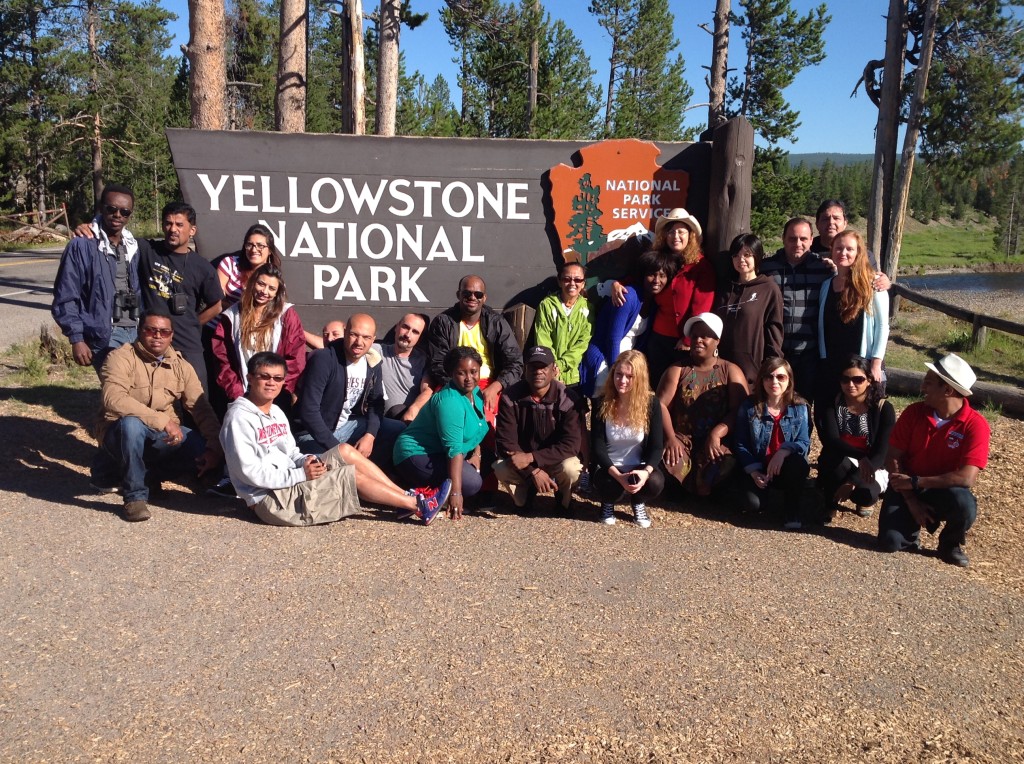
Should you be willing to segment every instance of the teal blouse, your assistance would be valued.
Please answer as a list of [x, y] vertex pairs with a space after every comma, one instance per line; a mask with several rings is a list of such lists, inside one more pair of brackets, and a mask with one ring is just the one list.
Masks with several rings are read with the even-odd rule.
[[473, 392], [472, 401], [449, 383], [431, 397], [427, 404], [421, 409], [416, 418], [396, 439], [393, 455], [395, 465], [414, 455], [443, 454], [449, 459], [459, 454], [468, 454], [481, 443], [488, 431], [488, 425], [483, 413], [483, 400], [479, 387]]

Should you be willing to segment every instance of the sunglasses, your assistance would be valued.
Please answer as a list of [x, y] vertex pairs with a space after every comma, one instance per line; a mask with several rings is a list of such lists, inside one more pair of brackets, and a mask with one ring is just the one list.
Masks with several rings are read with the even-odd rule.
[[564, 277], [561, 279], [562, 283], [571, 284], [569, 283], [577, 284], [581, 284], [585, 283], [585, 278], [573, 277]]
[[473, 298], [480, 300], [485, 297], [485, 292], [480, 291], [466, 290], [465, 289], [461, 291], [461, 298], [467, 300]]
[[103, 210], [109, 215], [113, 215], [119, 213], [123, 218], [127, 218], [131, 216], [133, 212], [133, 208], [124, 208], [111, 205], [104, 205]]
[[148, 336], [165, 338], [170, 337], [173, 333], [173, 329], [152, 327], [146, 326], [141, 329], [142, 333]]
[[842, 375], [842, 382], [845, 384], [851, 383], [855, 385], [861, 385], [867, 381], [867, 377], [862, 375], [856, 375], [852, 376]]
[[775, 374], [770, 374], [766, 375], [765, 380], [774, 380], [782, 382], [786, 381], [790, 378], [787, 374], [783, 373], [779, 373]]
[[244, 248], [245, 250], [256, 251], [263, 251], [269, 249], [268, 245], [260, 243], [251, 243], [245, 243]]
[[278, 383], [283, 383], [285, 379], [285, 374], [276, 375], [264, 372], [254, 374], [256, 378], [264, 382], [271, 381]]

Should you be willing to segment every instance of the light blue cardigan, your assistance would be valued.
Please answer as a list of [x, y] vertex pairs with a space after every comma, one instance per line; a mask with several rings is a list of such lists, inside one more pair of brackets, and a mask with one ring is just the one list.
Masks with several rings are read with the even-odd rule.
[[[859, 355], [867, 359], [877, 358], [884, 359], [889, 333], [889, 299], [887, 291], [873, 291], [871, 312], [865, 311]], [[827, 357], [824, 333], [824, 312], [827, 298], [834, 276], [822, 284], [819, 296], [818, 321], [818, 337], [819, 355], [823, 360]]]

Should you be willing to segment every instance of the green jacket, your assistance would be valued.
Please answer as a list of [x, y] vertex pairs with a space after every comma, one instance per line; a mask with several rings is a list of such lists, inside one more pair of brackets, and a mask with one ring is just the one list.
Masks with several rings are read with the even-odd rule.
[[536, 312], [533, 330], [537, 345], [548, 347], [553, 351], [560, 374], [560, 380], [567, 385], [579, 384], [580, 379], [580, 364], [590, 342], [593, 328], [590, 305], [586, 297], [580, 295], [567, 316], [559, 294], [555, 293], [544, 298], [540, 303]]

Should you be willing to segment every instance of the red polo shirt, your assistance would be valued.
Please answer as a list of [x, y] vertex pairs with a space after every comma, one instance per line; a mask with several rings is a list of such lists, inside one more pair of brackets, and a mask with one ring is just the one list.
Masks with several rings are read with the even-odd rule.
[[904, 410], [897, 421], [890, 438], [890, 447], [898, 449], [904, 453], [903, 465], [909, 475], [932, 476], [953, 472], [966, 465], [975, 466], [983, 470], [987, 464], [990, 439], [990, 428], [984, 417], [970, 407], [968, 400], [964, 398], [964, 406], [941, 427], [937, 427], [934, 409], [923, 402], [914, 403]]

